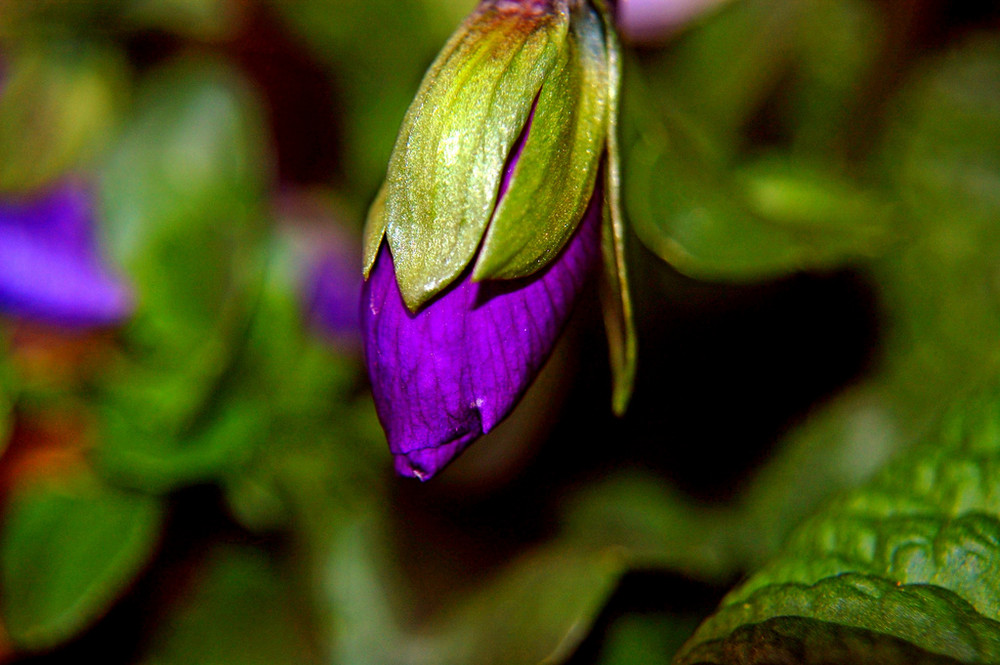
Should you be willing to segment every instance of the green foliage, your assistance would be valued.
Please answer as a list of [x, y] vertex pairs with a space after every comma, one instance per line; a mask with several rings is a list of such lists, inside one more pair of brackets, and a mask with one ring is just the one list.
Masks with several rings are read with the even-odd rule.
[[33, 479], [19, 484], [7, 498], [4, 526], [0, 538], [0, 582], [4, 591], [0, 601], [4, 626], [11, 640], [18, 648], [31, 650], [51, 648], [67, 640], [102, 616], [124, 591], [140, 570], [148, 564], [158, 540], [163, 516], [162, 505], [154, 498], [106, 486], [83, 466], [47, 478]]
[[[657, 47], [621, 54], [614, 34], [592, 22], [539, 27], [527, 37], [511, 24], [473, 41], [490, 20], [481, 16], [460, 31], [424, 83], [401, 135], [397, 131], [423, 71], [473, 0], [287, 0], [260, 4], [228, 0], [0, 1], [0, 195], [21, 196], [71, 175], [95, 185], [102, 252], [135, 289], [138, 310], [122, 327], [74, 336], [13, 321], [0, 323], [0, 660], [61, 648], [93, 628], [144, 576], [171, 581], [129, 600], [143, 607], [142, 636], [123, 636], [141, 663], [561, 664], [585, 644], [598, 663], [1000, 663], [1000, 264], [1000, 43], [995, 32], [935, 36], [931, 54], [900, 50], [909, 28], [883, 4], [856, 0], [733, 0]], [[523, 274], [557, 247], [599, 176], [613, 192], [605, 219], [603, 292], [612, 346], [616, 411], [623, 411], [636, 371], [626, 268], [640, 277], [638, 312], [650, 355], [687, 352], [654, 336], [660, 310], [709, 311], [718, 303], [686, 303], [651, 282], [624, 224], [654, 253], [688, 278], [742, 284], [849, 268], [871, 288], [878, 344], [860, 378], [796, 414], [723, 499], [693, 497], [650, 469], [609, 469], [546, 486], [539, 514], [478, 478], [410, 492], [396, 482], [363, 377], [358, 340], [324, 338], [308, 318], [308, 282], [335, 226], [350, 243], [398, 138], [396, 154], [364, 239], [368, 265], [387, 233], [398, 263], [415, 262], [409, 300], [419, 302], [440, 287], [427, 274], [460, 274], [478, 252], [477, 277]], [[320, 220], [300, 220], [272, 202], [302, 187], [284, 180], [283, 111], [250, 61], [271, 47], [317, 67], [333, 99], [337, 170], [324, 185]], [[707, 599], [681, 593], [649, 612], [607, 605], [623, 577], [651, 573], [705, 586]], [[87, 424], [82, 448], [50, 459], [25, 432], [49, 413], [76, 414]], [[502, 166], [536, 99], [534, 126], [504, 205], [489, 219]], [[543, 523], [520, 544], [491, 551], [501, 536], [476, 521], [491, 510]], [[688, 389], [669, 370], [639, 383], [669, 410], [669, 394]], [[735, 450], [746, 441], [680, 440], [667, 426], [650, 444]], [[462, 136], [462, 168], [438, 167], [440, 154], [477, 117], [481, 134]], [[191, 494], [226, 534], [192, 531]], [[413, 239], [391, 225], [406, 207], [422, 209]], [[427, 242], [459, 246], [428, 269]], [[181, 540], [183, 549], [156, 556], [163, 535]], [[739, 582], [700, 628], [703, 610]], [[624, 63], [620, 128], [614, 89]], [[732, 405], [719, 402], [711, 413], [729, 419]], [[51, 350], [33, 337], [73, 342]], [[474, 93], [456, 97], [454, 82], [465, 81]], [[568, 458], [590, 442], [582, 439], [563, 449]], [[483, 102], [503, 90], [499, 108]]]
[[552, 547], [533, 552], [508, 567], [501, 576], [487, 584], [433, 628], [428, 637], [434, 662], [475, 663], [495, 664], [517, 662], [531, 663], [560, 662], [571, 654], [604, 604], [623, 570], [623, 562], [615, 550], [580, 551], [558, 547]]
[[[880, 653], [878, 662], [904, 662], [914, 646], [920, 651], [950, 657], [962, 662], [995, 662], [1000, 656], [1000, 591], [993, 582], [1000, 543], [1000, 509], [995, 468], [1000, 461], [1000, 400], [995, 389], [959, 404], [924, 443], [885, 467], [868, 485], [833, 500], [798, 529], [778, 556], [725, 598], [719, 611], [700, 627], [679, 658], [679, 662], [755, 662], [750, 654], [756, 648], [766, 649], [773, 630], [781, 638], [777, 653], [794, 645], [808, 653], [828, 646], [832, 633], [845, 626], [870, 643], [865, 648]], [[773, 628], [768, 622], [780, 616], [799, 619]]]
[[140, 661], [150, 663], [189, 663], [193, 655], [201, 662], [223, 665], [281, 664], [296, 665], [322, 662], [316, 646], [310, 643], [305, 629], [307, 620], [306, 608], [298, 605], [279, 569], [263, 552], [253, 548], [230, 545], [217, 547], [206, 555], [194, 574], [187, 582], [190, 588], [168, 599], [165, 613]]
[[47, 184], [67, 171], [92, 159], [102, 150], [120, 114], [127, 82], [127, 70], [122, 58], [113, 50], [80, 41], [41, 42], [35, 48], [23, 47], [4, 56], [5, 79], [0, 97], [0, 153], [5, 157], [0, 162], [0, 193], [23, 193]]

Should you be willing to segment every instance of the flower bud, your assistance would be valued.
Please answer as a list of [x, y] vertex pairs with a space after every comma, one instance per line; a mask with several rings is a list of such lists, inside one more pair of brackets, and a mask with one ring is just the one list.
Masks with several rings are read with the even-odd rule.
[[601, 0], [482, 0], [431, 67], [403, 123], [389, 166], [385, 183], [371, 209], [365, 230], [365, 284], [362, 297], [362, 326], [375, 404], [399, 473], [426, 480], [508, 415], [544, 364], [588, 279], [604, 259], [603, 282], [616, 383], [615, 408], [623, 408], [630, 390], [634, 363], [634, 338], [622, 256], [623, 233], [618, 205], [617, 143], [614, 136], [619, 82], [617, 41], [606, 4]]

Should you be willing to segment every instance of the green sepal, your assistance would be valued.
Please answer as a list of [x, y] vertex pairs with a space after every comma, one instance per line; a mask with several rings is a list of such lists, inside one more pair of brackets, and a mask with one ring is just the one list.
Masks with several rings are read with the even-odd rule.
[[370, 208], [363, 228], [363, 273], [366, 280], [373, 266], [386, 231], [387, 220], [385, 207], [386, 193], [386, 186], [384, 182], [380, 187]]
[[602, 258], [603, 268], [600, 281], [600, 293], [608, 343], [612, 376], [612, 408], [616, 415], [623, 416], [633, 392], [637, 365], [638, 346], [625, 257], [625, 220], [621, 200], [620, 148], [618, 138], [618, 127], [622, 73], [621, 47], [614, 28], [613, 18], [605, 3], [601, 2], [599, 8], [604, 24], [609, 77], [608, 89], [609, 95], [608, 127], [606, 137], [606, 163], [604, 171], [605, 203], [602, 225]]
[[547, 265], [562, 249], [578, 226], [591, 197], [606, 136], [609, 90], [608, 64], [604, 32], [600, 17], [588, 4], [584, 3], [573, 11], [570, 36], [558, 63], [543, 85], [528, 136], [510, 182], [510, 187], [498, 204], [473, 271], [473, 279], [514, 279], [528, 276]]
[[499, 0], [485, 0], [449, 41], [428, 72], [404, 120], [388, 169], [385, 200], [386, 234], [394, 257], [397, 280], [406, 304], [414, 311], [454, 280], [468, 266], [480, 244], [495, 205], [507, 158], [525, 124], [538, 93], [565, 47], [569, 26], [567, 0], [557, 0], [549, 11], [527, 5], [514, 9]]

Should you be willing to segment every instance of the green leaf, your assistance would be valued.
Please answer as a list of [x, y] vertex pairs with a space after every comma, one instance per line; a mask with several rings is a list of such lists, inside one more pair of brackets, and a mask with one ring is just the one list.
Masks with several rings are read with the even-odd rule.
[[127, 65], [117, 52], [67, 40], [54, 40], [29, 45], [5, 55], [3, 84], [0, 91], [0, 192], [24, 192], [43, 186], [92, 158], [103, 148], [114, 127], [127, 87]]
[[271, 411], [255, 402], [228, 403], [212, 414], [209, 424], [191, 431], [173, 432], [149, 424], [141, 425], [111, 409], [104, 412], [101, 446], [96, 450], [95, 461], [101, 471], [117, 484], [149, 492], [164, 493], [185, 486], [219, 480], [248, 462], [256, 445], [264, 441]]
[[669, 665], [674, 654], [697, 625], [698, 619], [691, 615], [657, 614], [643, 614], [631, 613], [618, 618], [609, 629], [601, 650], [599, 665]]
[[737, 171], [720, 161], [719, 152], [688, 120], [674, 113], [657, 120], [646, 114], [639, 137], [629, 148], [629, 178], [626, 182], [626, 202], [636, 234], [654, 252], [682, 272], [701, 279], [747, 280], [772, 277], [810, 268], [831, 268], [859, 258], [877, 256], [893, 238], [894, 210], [875, 192], [824, 166], [772, 154]]
[[105, 247], [124, 268], [138, 295], [137, 311], [124, 330], [124, 351], [110, 367], [103, 387], [114, 409], [141, 429], [158, 430], [170, 436], [193, 424], [232, 363], [244, 335], [263, 273], [264, 207], [269, 168], [265, 143], [266, 133], [259, 106], [248, 83], [227, 66], [211, 60], [181, 57], [148, 74], [133, 115], [102, 173], [101, 184]]
[[740, 569], [740, 562], [735, 557], [735, 540], [738, 536], [738, 522], [728, 511], [701, 506], [672, 489], [659, 478], [635, 472], [622, 472], [606, 480], [581, 490], [566, 506], [564, 532], [568, 539], [593, 549], [616, 548], [620, 550], [628, 566], [637, 569], [664, 569], [682, 573], [687, 576], [711, 582], [723, 582], [732, 578]]
[[131, 583], [149, 560], [158, 541], [163, 518], [162, 506], [156, 498], [125, 491], [103, 484], [83, 466], [48, 478], [35, 479], [18, 484], [9, 497], [0, 538], [0, 582], [4, 591], [0, 598], [4, 626], [11, 640], [20, 650], [47, 650], [77, 635], [105, 613]]
[[884, 20], [879, 14], [881, 6], [859, 0], [810, 0], [797, 25], [794, 67], [789, 94], [788, 122], [793, 133], [793, 145], [797, 154], [844, 155], [849, 147], [846, 143], [862, 130], [870, 130], [860, 118], [872, 115], [867, 105], [871, 97], [865, 94], [876, 61], [884, 52]]
[[195, 660], [216, 665], [299, 665], [323, 662], [318, 647], [310, 637], [308, 607], [290, 593], [291, 585], [265, 553], [257, 549], [228, 545], [216, 547], [209, 552], [184, 592], [175, 594], [162, 621], [158, 622], [146, 652], [139, 662], [167, 665], [187, 664]]
[[1000, 40], [979, 37], [944, 55], [924, 62], [892, 107], [896, 111], [883, 154], [885, 176], [895, 184], [912, 227], [912, 239], [903, 250], [874, 265], [883, 288], [896, 338], [889, 357], [907, 363], [914, 381], [949, 381], [958, 389], [979, 377], [992, 375], [1000, 365], [997, 349], [1000, 341], [1000, 294], [996, 281], [1000, 243], [1000, 105]]
[[560, 663], [572, 654], [613, 591], [624, 568], [624, 561], [616, 550], [582, 550], [558, 544], [553, 544], [523, 556], [430, 628], [422, 641], [436, 662], [484, 665], [518, 663]]
[[585, 3], [573, 12], [566, 48], [542, 85], [528, 135], [506, 192], [493, 213], [473, 270], [473, 279], [511, 279], [529, 276], [547, 265], [561, 250], [578, 226], [592, 197], [606, 140], [611, 84], [607, 48], [600, 16]]
[[5, 0], [0, 17], [0, 38], [13, 44], [30, 43], [39, 39], [46, 40], [54, 36], [91, 36], [100, 32], [106, 32], [109, 26], [114, 25], [119, 11], [127, 0], [110, 0], [67, 2], [63, 0]]
[[[751, 662], [751, 650], [790, 639], [808, 654], [842, 640], [866, 640], [882, 662], [903, 662], [909, 651], [953, 658], [961, 662], [996, 662], [1000, 657], [1000, 474], [994, 472], [1000, 464], [1000, 394], [995, 387], [960, 402], [921, 445], [889, 464], [869, 484], [834, 500], [797, 530], [780, 554], [725, 598], [719, 610], [697, 630], [678, 662]], [[793, 617], [780, 630], [768, 623], [780, 617]]]
[[232, 36], [238, 28], [241, 15], [239, 5], [232, 0], [128, 0], [127, 5], [123, 8], [122, 17], [125, 22], [141, 29], [165, 29], [176, 34], [195, 39], [220, 39]]
[[524, 8], [512, 12], [491, 1], [479, 7], [453, 36], [429, 70], [405, 118], [388, 169], [385, 201], [387, 233], [402, 294], [410, 309], [416, 309], [459, 276], [473, 258], [494, 209], [506, 159], [526, 123], [534, 101], [547, 75], [551, 72], [567, 38], [569, 18], [566, 9], [551, 13]]

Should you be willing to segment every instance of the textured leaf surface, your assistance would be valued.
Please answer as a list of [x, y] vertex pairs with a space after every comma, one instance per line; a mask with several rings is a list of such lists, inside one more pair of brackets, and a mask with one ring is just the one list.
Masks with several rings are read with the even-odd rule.
[[[1000, 657], [1000, 508], [1000, 397], [995, 389], [957, 406], [925, 443], [884, 468], [869, 484], [834, 501], [798, 529], [780, 555], [727, 596], [718, 612], [701, 626], [686, 648], [680, 662], [754, 662], [746, 659], [726, 660], [723, 654], [732, 647], [736, 629], [764, 623], [778, 617], [799, 617], [804, 623], [817, 622], [861, 630], [887, 653], [883, 662], [903, 662], [894, 646], [899, 639], [923, 652], [953, 658], [961, 662], [996, 662]], [[819, 623], [806, 628], [822, 636], [818, 643], [831, 638]], [[766, 642], [767, 629], [757, 638]]]
[[49, 648], [74, 636], [99, 618], [122, 593], [149, 559], [159, 538], [163, 510], [157, 498], [116, 489], [103, 484], [82, 466], [68, 473], [19, 485], [10, 495], [0, 538], [0, 580], [3, 590], [0, 602], [3, 612], [3, 622], [12, 642], [22, 649], [33, 650]]

